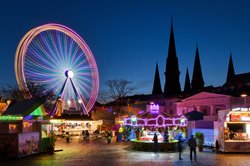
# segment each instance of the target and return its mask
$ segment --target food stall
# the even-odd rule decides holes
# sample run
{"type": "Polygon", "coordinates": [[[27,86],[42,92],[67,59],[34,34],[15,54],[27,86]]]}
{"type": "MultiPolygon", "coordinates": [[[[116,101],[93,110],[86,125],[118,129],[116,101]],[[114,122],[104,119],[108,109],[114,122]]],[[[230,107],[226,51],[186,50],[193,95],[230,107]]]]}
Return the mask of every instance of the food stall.
{"type": "Polygon", "coordinates": [[[250,152],[250,108],[233,108],[235,109],[227,110],[223,110],[219,111],[218,116],[219,137],[219,150],[223,152],[250,152]]]}
{"type": "Polygon", "coordinates": [[[22,157],[43,152],[47,152],[50,150],[54,150],[54,142],[53,133],[51,133],[52,129],[52,125],[50,124],[43,107],[42,101],[33,99],[25,101],[18,102],[10,106],[0,117],[0,157],[22,157]]]}
{"type": "Polygon", "coordinates": [[[53,128],[55,135],[60,136],[65,136],[63,135],[67,132],[72,136],[79,136],[81,135],[83,130],[86,131],[87,131],[92,134],[101,124],[101,122],[99,121],[94,121],[90,116],[77,114],[63,114],[60,116],[56,116],[50,119],[50,122],[53,124],[53,128]]]}

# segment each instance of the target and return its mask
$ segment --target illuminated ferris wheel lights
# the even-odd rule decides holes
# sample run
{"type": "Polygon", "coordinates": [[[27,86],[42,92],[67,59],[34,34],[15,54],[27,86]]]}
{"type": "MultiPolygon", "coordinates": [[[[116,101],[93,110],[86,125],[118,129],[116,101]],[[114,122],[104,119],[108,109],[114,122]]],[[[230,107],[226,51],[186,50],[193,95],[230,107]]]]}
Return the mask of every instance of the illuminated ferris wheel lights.
{"type": "MultiPolygon", "coordinates": [[[[23,96],[26,98],[31,98],[33,94],[28,88],[28,83],[38,83],[42,85],[47,92],[51,92],[58,97],[57,99],[63,107],[63,109],[77,102],[82,109],[82,113],[87,114],[90,112],[97,98],[99,87],[99,80],[98,69],[93,54],[85,41],[75,32],[71,29],[63,25],[51,23],[52,24],[46,24],[32,29],[22,38],[17,47],[15,61],[15,72],[18,85],[20,90],[27,91],[27,95],[23,96]],[[83,75],[87,77],[78,77],[83,75]],[[73,95],[76,98],[71,99],[73,95]],[[76,72],[76,77],[73,76],[76,72]]],[[[55,115],[57,111],[57,106],[56,103],[52,110],[48,110],[51,116],[55,115]]]]}
{"type": "Polygon", "coordinates": [[[74,76],[74,75],[73,71],[69,70],[68,70],[66,71],[65,72],[65,76],[71,78],[71,80],[74,76]]]}
{"type": "Polygon", "coordinates": [[[71,103],[71,101],[69,100],[67,102],[69,106],[71,103]]]}

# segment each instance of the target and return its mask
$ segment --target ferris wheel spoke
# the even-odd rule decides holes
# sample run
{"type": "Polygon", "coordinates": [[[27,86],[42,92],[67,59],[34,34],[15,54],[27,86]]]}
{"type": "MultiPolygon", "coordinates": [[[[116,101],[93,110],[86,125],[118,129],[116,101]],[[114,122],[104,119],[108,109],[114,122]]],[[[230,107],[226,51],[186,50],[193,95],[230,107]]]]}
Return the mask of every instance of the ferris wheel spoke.
{"type": "Polygon", "coordinates": [[[70,77],[70,81],[72,85],[74,92],[77,98],[80,99],[81,102],[79,103],[83,106],[85,113],[83,112],[81,113],[88,114],[88,111],[81,97],[78,92],[78,91],[75,86],[71,78],[70,77]]]}

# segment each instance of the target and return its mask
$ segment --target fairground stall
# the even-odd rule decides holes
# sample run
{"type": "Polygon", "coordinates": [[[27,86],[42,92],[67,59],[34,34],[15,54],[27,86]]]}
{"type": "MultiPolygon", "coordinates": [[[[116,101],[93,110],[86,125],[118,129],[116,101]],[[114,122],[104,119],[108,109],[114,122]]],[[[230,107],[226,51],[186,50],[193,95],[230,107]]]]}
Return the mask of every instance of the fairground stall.
{"type": "Polygon", "coordinates": [[[39,153],[44,152],[52,152],[54,149],[54,141],[53,133],[50,133],[52,125],[50,124],[43,107],[42,101],[34,99],[31,100],[27,100],[10,105],[8,109],[0,116],[0,157],[21,157],[39,153]]]}
{"type": "Polygon", "coordinates": [[[218,116],[219,136],[219,150],[223,152],[250,152],[250,108],[235,108],[231,110],[223,110],[219,111],[218,116]]]}
{"type": "Polygon", "coordinates": [[[55,135],[59,136],[63,136],[67,131],[71,136],[79,136],[81,135],[83,130],[86,131],[87,131],[91,134],[92,133],[100,127],[102,123],[101,121],[94,121],[90,116],[77,114],[61,114],[63,115],[51,118],[50,122],[53,124],[53,128],[55,135]]]}
{"type": "MultiPolygon", "coordinates": [[[[151,147],[153,143],[153,137],[156,132],[158,139],[159,144],[160,142],[160,150],[170,151],[174,151],[175,149],[175,144],[180,137],[184,140],[186,139],[186,133],[187,119],[183,116],[175,117],[171,117],[163,112],[157,111],[159,107],[158,105],[152,105],[151,111],[141,115],[139,117],[133,116],[124,119],[124,124],[125,128],[126,126],[130,127],[129,131],[131,132],[135,132],[135,138],[131,138],[129,139],[133,142],[134,148],[141,150],[145,149],[147,150],[148,148],[152,149],[151,147]]],[[[134,135],[130,133],[129,135],[134,135]]]]}

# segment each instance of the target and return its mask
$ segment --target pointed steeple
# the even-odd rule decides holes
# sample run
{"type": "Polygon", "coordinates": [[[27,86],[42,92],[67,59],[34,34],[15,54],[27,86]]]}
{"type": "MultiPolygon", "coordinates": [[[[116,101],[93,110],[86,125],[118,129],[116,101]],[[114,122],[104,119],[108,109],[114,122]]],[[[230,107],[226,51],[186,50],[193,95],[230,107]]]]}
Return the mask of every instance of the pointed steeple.
{"type": "Polygon", "coordinates": [[[227,77],[226,83],[228,83],[232,82],[233,79],[235,75],[234,67],[232,59],[232,55],[230,51],[230,56],[228,68],[227,77]]]}
{"type": "Polygon", "coordinates": [[[157,95],[162,94],[162,91],[160,79],[158,67],[158,62],[156,65],[155,75],[154,79],[154,83],[152,93],[153,95],[157,95]]]}
{"type": "Polygon", "coordinates": [[[184,92],[189,93],[191,89],[190,79],[188,69],[187,67],[186,73],[185,84],[184,88],[184,92]]]}
{"type": "Polygon", "coordinates": [[[174,35],[173,24],[173,19],[171,18],[170,36],[169,43],[168,56],[166,62],[165,80],[164,93],[167,97],[168,96],[178,95],[181,91],[179,79],[179,75],[180,75],[179,69],[178,60],[176,52],[174,35]]]}
{"type": "Polygon", "coordinates": [[[198,46],[196,48],[196,52],[194,66],[192,80],[192,90],[202,90],[200,89],[204,88],[204,82],[202,72],[200,61],[199,55],[198,46]]]}

